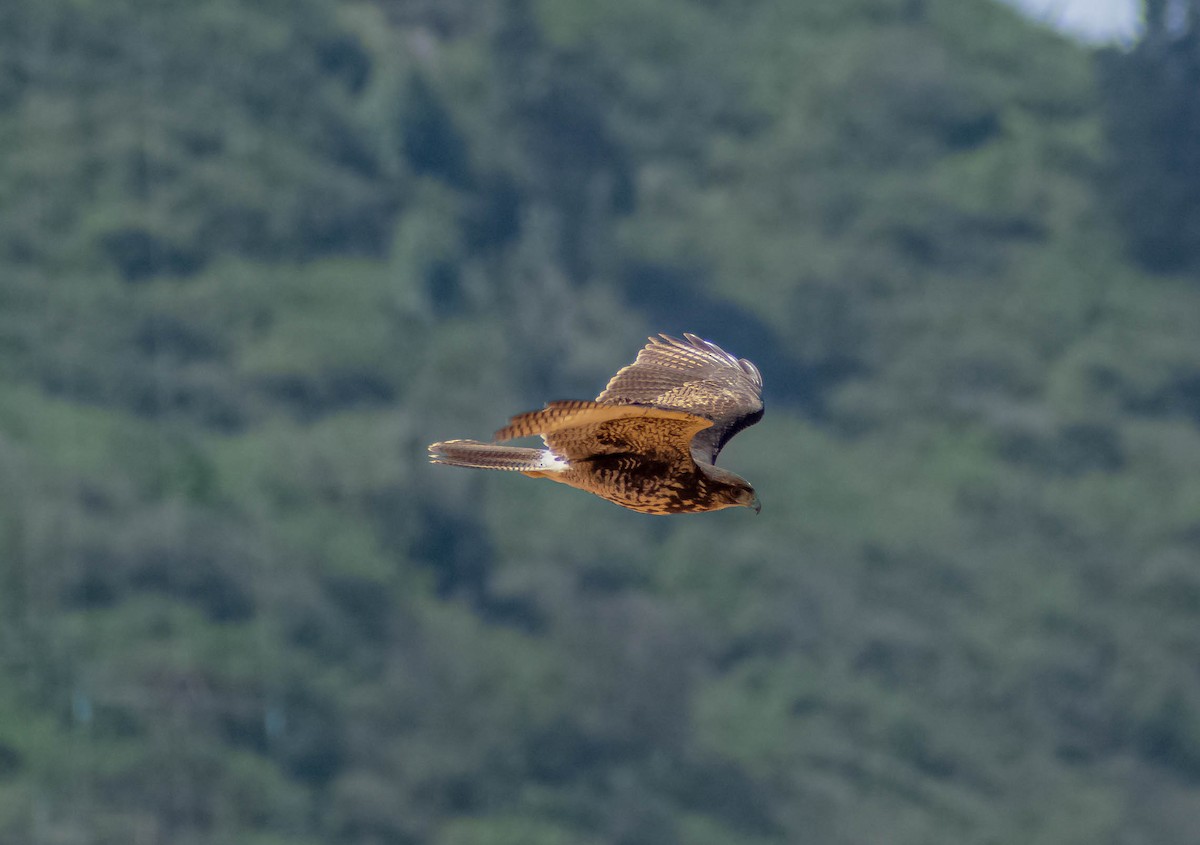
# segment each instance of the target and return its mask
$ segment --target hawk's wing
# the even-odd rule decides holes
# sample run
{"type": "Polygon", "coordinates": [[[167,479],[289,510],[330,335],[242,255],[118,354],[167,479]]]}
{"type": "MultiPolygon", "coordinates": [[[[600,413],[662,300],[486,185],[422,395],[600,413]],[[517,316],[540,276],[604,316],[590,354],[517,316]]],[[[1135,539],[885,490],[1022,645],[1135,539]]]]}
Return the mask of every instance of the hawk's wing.
{"type": "Polygon", "coordinates": [[[580,428],[591,428],[603,423],[640,418],[647,418],[656,421],[670,420],[687,423],[697,430],[709,427],[712,421],[679,410],[637,406],[621,406],[581,400],[549,402],[543,409],[522,414],[512,417],[508,425],[495,433],[493,439],[498,442],[539,434],[544,437],[564,430],[580,428]]]}
{"type": "Polygon", "coordinates": [[[691,334],[685,334],[682,340],[663,335],[650,341],[639,353],[634,363],[620,370],[597,398],[598,403],[614,405],[648,405],[667,410],[680,411],[712,421],[712,426],[699,431],[692,441],[692,451],[701,459],[713,464],[721,449],[732,436],[760,419],[763,413],[761,373],[750,361],[736,358],[712,343],[691,334]]]}
{"type": "Polygon", "coordinates": [[[540,433],[553,453],[570,460],[606,455],[640,455],[645,461],[692,465],[690,446],[696,433],[710,428],[714,424],[710,419],[677,410],[640,405],[619,405],[588,401],[558,401],[549,403],[545,408],[513,417],[508,425],[495,433],[494,440],[500,442],[540,433]]]}

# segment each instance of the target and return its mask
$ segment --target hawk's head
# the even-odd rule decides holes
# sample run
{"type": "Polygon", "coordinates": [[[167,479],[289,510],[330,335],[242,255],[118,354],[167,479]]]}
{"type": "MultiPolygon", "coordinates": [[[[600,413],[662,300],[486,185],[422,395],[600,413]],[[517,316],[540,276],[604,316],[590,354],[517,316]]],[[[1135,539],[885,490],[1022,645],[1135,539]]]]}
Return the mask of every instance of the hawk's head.
{"type": "Polygon", "coordinates": [[[751,508],[758,514],[761,510],[760,501],[753,487],[746,480],[734,473],[714,466],[706,466],[702,468],[708,477],[713,489],[713,498],[716,505],[715,509],[727,507],[740,506],[751,508]]]}
{"type": "Polygon", "coordinates": [[[753,488],[747,484],[744,488],[737,490],[735,500],[737,505],[752,508],[758,514],[761,510],[761,504],[759,498],[753,488]]]}

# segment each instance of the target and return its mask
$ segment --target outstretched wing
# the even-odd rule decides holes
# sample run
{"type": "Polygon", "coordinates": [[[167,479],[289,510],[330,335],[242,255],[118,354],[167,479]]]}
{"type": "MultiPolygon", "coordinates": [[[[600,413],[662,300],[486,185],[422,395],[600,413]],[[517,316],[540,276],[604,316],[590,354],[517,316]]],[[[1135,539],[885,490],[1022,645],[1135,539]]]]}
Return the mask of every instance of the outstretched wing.
{"type": "Polygon", "coordinates": [[[498,442],[539,434],[545,437],[565,430],[576,429],[591,429],[601,424],[621,420],[644,418],[655,424],[667,420],[688,423],[696,430],[709,427],[712,421],[679,410],[650,407],[610,405],[598,402],[569,400],[550,402],[543,409],[518,415],[511,418],[509,424],[495,433],[493,439],[498,442]]]}
{"type": "Polygon", "coordinates": [[[680,411],[712,421],[712,426],[697,433],[692,441],[692,451],[700,459],[713,464],[722,447],[738,432],[761,419],[763,413],[761,373],[750,361],[734,357],[716,345],[691,334],[684,334],[684,341],[665,335],[652,339],[639,353],[635,362],[620,370],[597,398],[598,403],[612,405],[647,405],[662,409],[680,411]]]}
{"type": "Polygon", "coordinates": [[[603,456],[625,456],[644,464],[661,465],[659,472],[665,474],[670,469],[694,468],[691,446],[695,435],[713,425],[710,419],[677,410],[640,405],[617,405],[586,401],[549,402],[545,408],[513,417],[508,426],[495,433],[494,440],[499,442],[540,433],[552,453],[566,460],[594,459],[603,456]]]}

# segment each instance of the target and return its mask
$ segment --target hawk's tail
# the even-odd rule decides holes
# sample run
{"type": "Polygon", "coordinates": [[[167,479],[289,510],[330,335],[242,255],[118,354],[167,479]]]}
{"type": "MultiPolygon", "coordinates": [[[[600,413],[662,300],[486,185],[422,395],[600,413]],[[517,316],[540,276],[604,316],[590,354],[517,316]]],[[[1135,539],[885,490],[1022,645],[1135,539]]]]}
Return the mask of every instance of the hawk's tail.
{"type": "Polygon", "coordinates": [[[453,440],[431,444],[428,448],[431,462],[457,466],[524,472],[551,472],[567,468],[565,461],[548,450],[533,448],[513,447],[471,440],[453,440]]]}

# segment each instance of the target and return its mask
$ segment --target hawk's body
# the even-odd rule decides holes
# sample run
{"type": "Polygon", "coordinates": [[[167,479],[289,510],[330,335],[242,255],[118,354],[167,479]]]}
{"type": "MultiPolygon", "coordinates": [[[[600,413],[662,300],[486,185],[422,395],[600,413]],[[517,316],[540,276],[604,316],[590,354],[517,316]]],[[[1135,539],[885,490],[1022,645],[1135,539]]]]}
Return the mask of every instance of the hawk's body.
{"type": "Polygon", "coordinates": [[[495,435],[496,442],[538,434],[544,438],[545,450],[460,440],[431,444],[431,460],[454,465],[519,471],[533,477],[544,477],[591,492],[622,506],[645,513],[662,514],[705,511],[740,505],[758,508],[758,499],[747,481],[714,465],[718,452],[734,434],[759,420],[763,413],[761,376],[752,363],[729,355],[715,345],[687,333],[685,340],[652,338],[633,363],[618,372],[595,401],[552,402],[543,409],[515,417],[495,435]]]}

